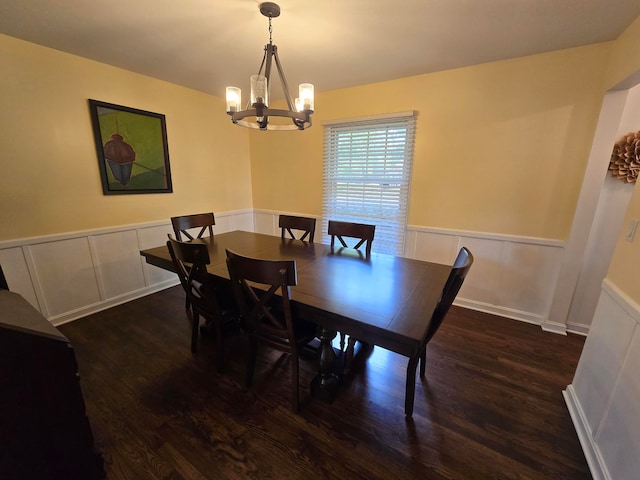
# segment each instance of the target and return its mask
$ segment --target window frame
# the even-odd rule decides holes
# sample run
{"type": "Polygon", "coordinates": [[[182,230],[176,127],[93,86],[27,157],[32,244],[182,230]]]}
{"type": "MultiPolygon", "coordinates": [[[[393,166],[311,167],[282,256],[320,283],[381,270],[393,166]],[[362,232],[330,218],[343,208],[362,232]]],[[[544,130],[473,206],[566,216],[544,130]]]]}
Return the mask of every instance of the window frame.
{"type": "Polygon", "coordinates": [[[376,232],[372,251],[397,255],[404,255],[411,175],[415,143],[416,111],[409,111],[355,119],[324,122],[323,199],[323,213],[322,222],[323,242],[327,243],[331,240],[326,233],[329,220],[376,224],[376,232]],[[336,198],[343,198],[340,203],[336,198]]]}

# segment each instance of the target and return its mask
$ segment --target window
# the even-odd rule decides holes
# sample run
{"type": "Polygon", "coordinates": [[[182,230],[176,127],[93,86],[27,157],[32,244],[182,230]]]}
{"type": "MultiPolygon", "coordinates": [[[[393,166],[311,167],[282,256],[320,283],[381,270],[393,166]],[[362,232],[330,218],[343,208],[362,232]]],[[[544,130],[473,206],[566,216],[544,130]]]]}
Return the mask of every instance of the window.
{"type": "Polygon", "coordinates": [[[328,220],[375,224],[376,230],[372,250],[402,256],[404,250],[408,197],[415,130],[415,112],[409,112],[391,116],[341,123],[325,124],[324,156],[323,231],[325,235],[324,240],[328,241],[326,235],[328,220]]]}

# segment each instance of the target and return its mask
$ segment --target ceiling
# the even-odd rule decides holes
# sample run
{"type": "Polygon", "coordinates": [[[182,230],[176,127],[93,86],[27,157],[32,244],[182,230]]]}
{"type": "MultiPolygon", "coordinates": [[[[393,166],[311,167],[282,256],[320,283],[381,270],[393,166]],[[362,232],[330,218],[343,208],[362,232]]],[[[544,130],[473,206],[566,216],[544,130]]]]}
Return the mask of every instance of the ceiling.
{"type": "MultiPolygon", "coordinates": [[[[640,0],[278,0],[282,14],[272,20],[273,36],[289,86],[304,82],[315,83],[316,92],[342,88],[612,40],[640,15],[640,0]]],[[[250,74],[256,74],[262,58],[264,45],[269,42],[268,19],[259,13],[259,0],[3,0],[0,4],[0,32],[8,35],[223,97],[225,85],[234,85],[248,91],[250,74]]],[[[272,98],[279,97],[279,87],[273,87],[272,98]]]]}

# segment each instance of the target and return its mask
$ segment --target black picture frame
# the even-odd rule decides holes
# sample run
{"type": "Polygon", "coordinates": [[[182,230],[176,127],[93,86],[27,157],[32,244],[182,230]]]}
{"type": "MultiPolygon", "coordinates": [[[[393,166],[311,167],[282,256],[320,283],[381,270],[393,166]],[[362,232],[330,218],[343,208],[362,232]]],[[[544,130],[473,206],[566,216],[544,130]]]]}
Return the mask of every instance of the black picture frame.
{"type": "Polygon", "coordinates": [[[173,193],[172,185],[166,128],[165,115],[95,100],[89,98],[89,105],[98,159],[99,168],[104,195],[140,194],[155,193],[173,193]]]}

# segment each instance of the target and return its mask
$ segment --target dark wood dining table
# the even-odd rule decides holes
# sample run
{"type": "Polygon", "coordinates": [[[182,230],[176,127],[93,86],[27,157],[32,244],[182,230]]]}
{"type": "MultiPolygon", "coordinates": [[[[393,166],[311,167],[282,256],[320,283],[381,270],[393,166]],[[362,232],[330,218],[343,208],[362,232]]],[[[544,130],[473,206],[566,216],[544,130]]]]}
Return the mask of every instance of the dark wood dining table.
{"type": "MultiPolygon", "coordinates": [[[[339,380],[333,371],[337,355],[331,343],[338,331],[357,339],[365,345],[375,345],[406,356],[413,356],[423,343],[430,321],[452,266],[377,253],[367,257],[360,251],[243,231],[234,231],[213,236],[213,240],[206,240],[211,262],[207,271],[218,280],[228,281],[229,277],[226,264],[226,249],[254,258],[278,260],[293,259],[296,263],[298,285],[291,288],[294,309],[299,316],[319,325],[320,353],[320,372],[311,384],[311,394],[316,397],[330,402],[335,396],[339,380]]],[[[167,247],[162,246],[141,251],[147,263],[170,271],[174,269],[167,247]]]]}

